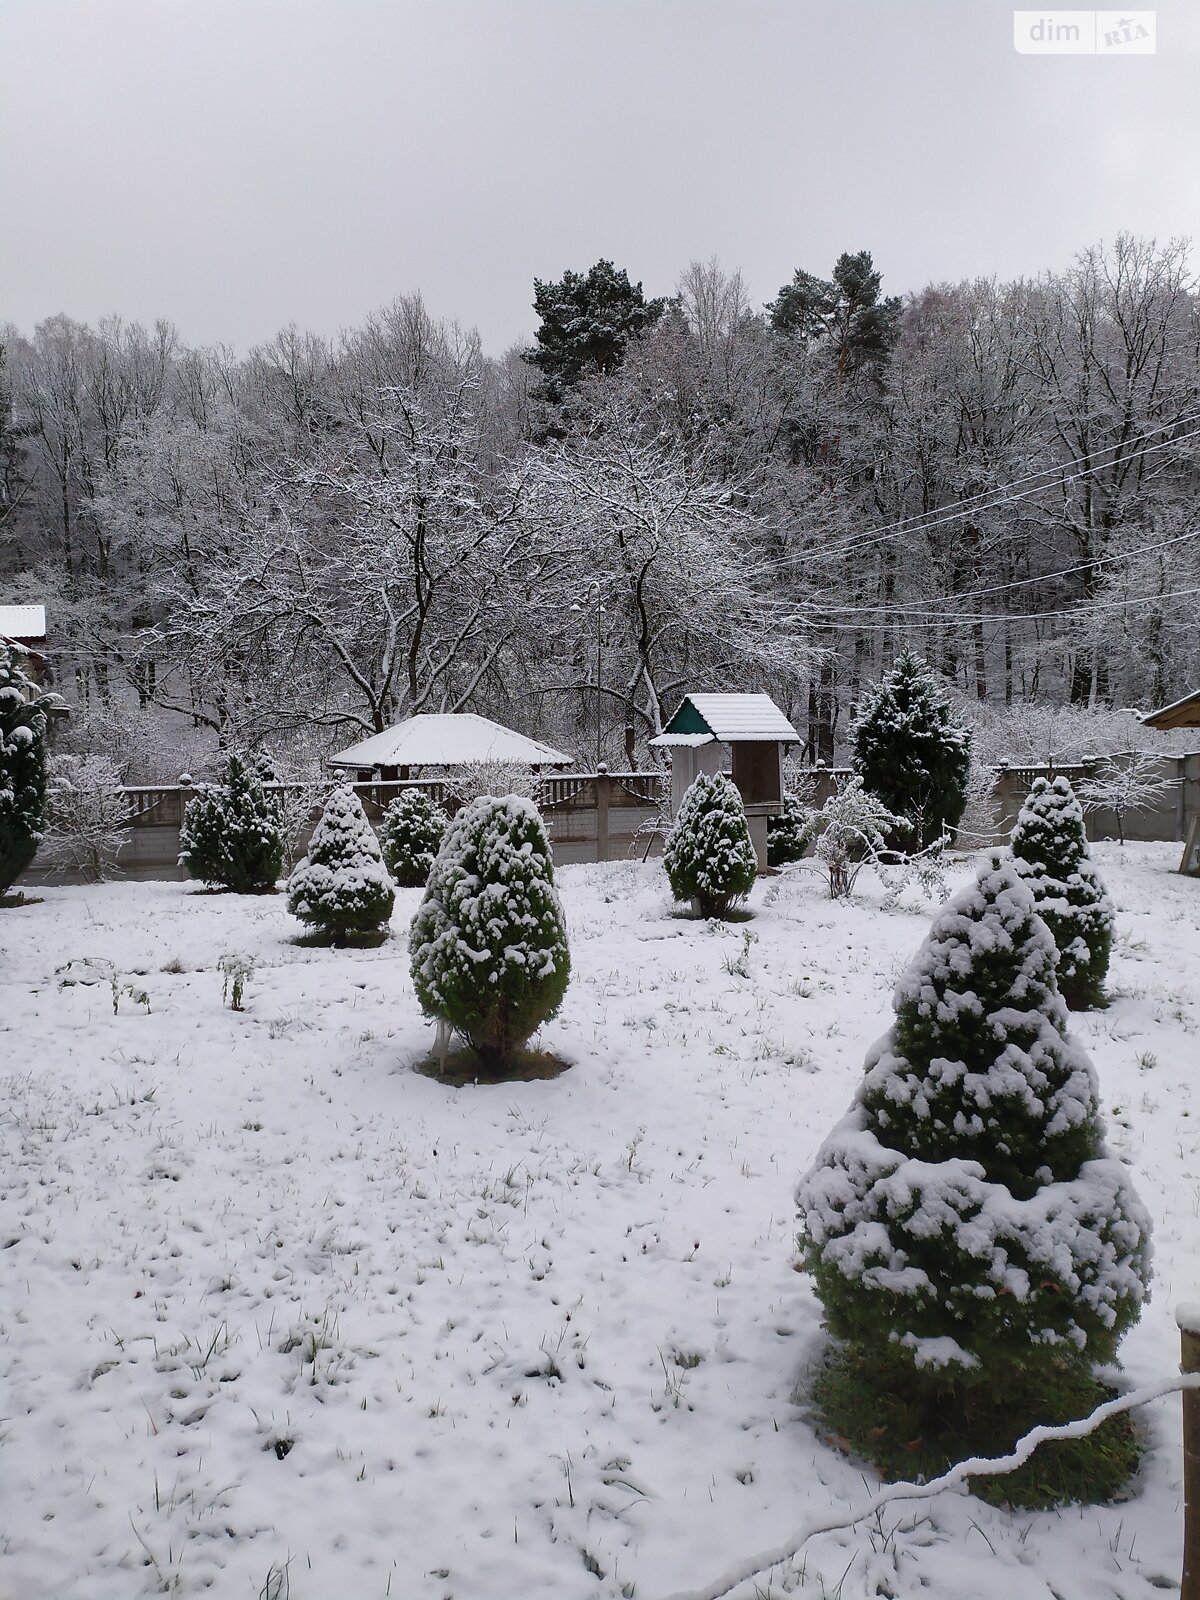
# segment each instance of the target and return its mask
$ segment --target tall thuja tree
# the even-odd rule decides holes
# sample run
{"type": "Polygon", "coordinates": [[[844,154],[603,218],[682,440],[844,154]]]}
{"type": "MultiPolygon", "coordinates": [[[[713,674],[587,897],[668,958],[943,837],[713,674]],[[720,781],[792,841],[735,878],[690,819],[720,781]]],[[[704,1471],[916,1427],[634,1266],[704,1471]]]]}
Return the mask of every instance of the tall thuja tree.
{"type": "Polygon", "coordinates": [[[970,765],[971,731],[958,720],[939,681],[922,659],[906,649],[879,683],[863,695],[854,727],[852,765],[867,790],[877,795],[889,810],[908,820],[922,848],[957,826],[965,809],[970,765]]]}
{"type": "Polygon", "coordinates": [[[15,647],[0,641],[0,896],[6,893],[33,858],[44,835],[47,786],[45,748],[49,712],[56,697],[39,693],[21,666],[21,656],[15,647]]]}
{"type": "Polygon", "coordinates": [[[640,282],[631,284],[625,269],[616,269],[611,261],[601,259],[585,275],[567,270],[560,281],[534,281],[534,308],[542,322],[535,335],[536,346],[525,352],[525,359],[542,373],[541,398],[556,403],[588,373],[610,374],[622,364],[629,341],[653,325],[668,304],[664,299],[646,299],[640,282]]]}
{"type": "Polygon", "coordinates": [[[1058,949],[1057,981],[1063,997],[1073,1010],[1104,1004],[1104,986],[1110,959],[1115,919],[1113,905],[1090,856],[1082,808],[1066,777],[1038,778],[1034,782],[1012,833],[1012,846],[1015,868],[1032,892],[1040,914],[1048,926],[1058,949]]]}
{"type": "Polygon", "coordinates": [[[872,1049],[851,1111],[827,1140],[798,1189],[803,1265],[813,1273],[830,1330],[846,1344],[870,1386],[911,1399],[934,1432],[953,1426],[966,1449],[995,1443],[995,1426],[1022,1429],[1021,1397],[1054,1388],[1114,1357],[1120,1336],[1138,1315],[1149,1278],[1148,1221],[1122,1164],[1105,1150],[1095,1073],[1085,1051],[1067,1032],[1067,1011],[1055,985],[1055,943],[1016,871],[996,857],[937,915],[928,938],[896,988],[894,1025],[872,1049]]]}

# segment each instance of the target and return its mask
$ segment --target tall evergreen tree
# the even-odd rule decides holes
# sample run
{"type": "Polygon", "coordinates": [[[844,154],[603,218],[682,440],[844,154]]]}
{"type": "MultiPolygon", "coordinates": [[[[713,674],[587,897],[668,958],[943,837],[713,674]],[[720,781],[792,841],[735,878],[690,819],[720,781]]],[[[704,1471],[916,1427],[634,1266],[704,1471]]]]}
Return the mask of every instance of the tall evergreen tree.
{"type": "Polygon", "coordinates": [[[543,374],[542,397],[555,403],[588,372],[610,373],[622,364],[629,341],[653,325],[668,304],[665,299],[646,300],[640,282],[631,285],[626,269],[616,269],[611,261],[601,259],[584,275],[567,270],[560,281],[534,281],[534,308],[541,319],[536,347],[525,351],[525,358],[543,374]]]}
{"type": "Polygon", "coordinates": [[[448,1024],[468,1041],[486,1072],[497,1073],[510,1066],[538,1026],[558,1011],[569,981],[570,965],[565,919],[555,887],[552,852],[542,818],[533,803],[525,798],[481,796],[468,804],[450,824],[430,876],[410,934],[411,971],[418,999],[427,1014],[448,1024]]]}
{"type": "Polygon", "coordinates": [[[230,757],[224,794],[223,882],[236,893],[263,893],[274,889],[283,865],[285,843],[277,808],[267,797],[257,773],[237,757],[230,757]]]}
{"type": "Polygon", "coordinates": [[[853,731],[852,767],[867,789],[877,795],[888,809],[909,821],[921,847],[934,842],[945,829],[955,829],[965,809],[970,763],[971,731],[959,721],[937,679],[922,659],[906,649],[898,656],[890,672],[861,698],[853,731]]]}
{"type": "Polygon", "coordinates": [[[1104,986],[1110,959],[1115,919],[1113,905],[1091,858],[1084,825],[1083,812],[1067,778],[1036,778],[1012,833],[1012,849],[1016,870],[1033,894],[1039,913],[1049,928],[1058,949],[1057,985],[1071,1009],[1083,1009],[1104,1004],[1104,986]]]}
{"type": "Polygon", "coordinates": [[[49,712],[57,697],[40,693],[24,671],[18,649],[0,641],[0,896],[6,893],[33,858],[44,835],[47,785],[45,747],[49,712]]]}
{"type": "Polygon", "coordinates": [[[828,281],[799,269],[767,309],[773,330],[807,345],[825,343],[831,352],[839,376],[846,377],[866,368],[878,371],[889,357],[899,335],[901,299],[881,296],[882,273],[875,269],[869,251],[840,254],[828,281]]]}
{"type": "Polygon", "coordinates": [[[1030,894],[1010,865],[995,857],[935,918],[930,935],[896,988],[896,1022],[870,1052],[853,1107],[826,1142],[797,1190],[804,1264],[814,1275],[829,1327],[875,1374],[882,1394],[892,1385],[928,1399],[930,1415],[953,1415],[969,1432],[972,1406],[1002,1410],[1037,1379],[1113,1359],[1120,1336],[1138,1315],[1149,1277],[1148,1220],[1122,1165],[1105,1150],[1095,1074],[1086,1053],[1067,1033],[1067,1012],[1055,984],[1055,948],[1030,894]]]}

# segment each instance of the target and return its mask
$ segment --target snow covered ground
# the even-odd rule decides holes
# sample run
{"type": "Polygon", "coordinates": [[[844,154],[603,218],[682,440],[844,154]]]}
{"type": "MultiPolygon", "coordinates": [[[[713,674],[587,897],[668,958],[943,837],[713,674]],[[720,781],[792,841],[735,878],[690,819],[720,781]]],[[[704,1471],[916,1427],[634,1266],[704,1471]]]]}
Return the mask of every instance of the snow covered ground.
{"type": "MultiPolygon", "coordinates": [[[[0,1172],[0,1595],[29,1600],[120,1600],[161,1592],[268,1600],[661,1597],[706,1580],[804,1520],[867,1500],[870,1479],[819,1439],[797,1394],[820,1348],[819,1305],[792,1265],[794,1181],[849,1100],[868,1045],[890,1021],[890,985],[926,931],[928,907],[886,912],[871,881],[854,904],[831,905],[814,875],[798,872],[756,886],[750,923],[707,926],[674,915],[660,864],[570,867],[561,872],[575,972],[562,1014],[541,1039],[575,1064],[556,1081],[453,1089],[409,1070],[432,1044],[408,980],[404,935],[419,892],[399,893],[392,941],[373,951],[299,947],[283,901],[205,895],[177,882],[44,890],[44,904],[0,913],[0,1046],[5,1154],[0,1172]],[[100,984],[57,987],[55,969],[84,956],[113,961],[151,1009],[100,984]],[[221,955],[245,951],[257,958],[243,1014],[222,1007],[221,955]]],[[[1168,1378],[1179,1360],[1174,1304],[1200,1298],[1200,1055],[1200,884],[1176,877],[1177,845],[1097,850],[1120,911],[1111,1008],[1076,1023],[1098,1066],[1112,1145],[1129,1161],[1157,1227],[1154,1301],[1122,1349],[1130,1383],[1168,1378]]],[[[1148,1461],[1133,1498],[1119,1506],[1008,1516],[964,1495],[915,1504],[809,1546],[802,1563],[773,1575],[771,1594],[925,1597],[935,1600],[1133,1600],[1176,1587],[1181,1549],[1179,1399],[1143,1411],[1148,1461]]]]}

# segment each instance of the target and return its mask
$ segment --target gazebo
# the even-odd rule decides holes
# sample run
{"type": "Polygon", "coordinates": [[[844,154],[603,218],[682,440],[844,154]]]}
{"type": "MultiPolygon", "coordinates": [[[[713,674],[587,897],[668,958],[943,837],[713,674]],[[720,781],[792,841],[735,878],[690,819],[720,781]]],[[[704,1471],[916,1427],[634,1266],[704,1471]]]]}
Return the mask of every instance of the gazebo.
{"type": "MultiPolygon", "coordinates": [[[[1200,689],[1170,704],[1146,715],[1141,719],[1144,725],[1162,731],[1185,729],[1200,729],[1200,689]]],[[[1200,809],[1194,813],[1186,836],[1183,857],[1179,869],[1182,874],[1200,877],[1200,809]]]]}
{"type": "Polygon", "coordinates": [[[674,818],[688,788],[700,773],[714,774],[724,768],[727,745],[731,753],[731,776],[743,799],[760,867],[765,867],[767,856],[767,818],[781,812],[784,789],[782,766],[784,745],[801,743],[800,737],[780,708],[766,693],[697,693],[686,697],[662,733],[649,741],[650,746],[669,750],[671,758],[671,813],[674,818]]]}
{"type": "Polygon", "coordinates": [[[329,757],[330,767],[357,772],[363,782],[376,776],[384,782],[410,778],[417,768],[445,769],[480,762],[507,762],[536,769],[574,766],[573,757],[471,712],[447,714],[419,714],[367,738],[329,757]]]}

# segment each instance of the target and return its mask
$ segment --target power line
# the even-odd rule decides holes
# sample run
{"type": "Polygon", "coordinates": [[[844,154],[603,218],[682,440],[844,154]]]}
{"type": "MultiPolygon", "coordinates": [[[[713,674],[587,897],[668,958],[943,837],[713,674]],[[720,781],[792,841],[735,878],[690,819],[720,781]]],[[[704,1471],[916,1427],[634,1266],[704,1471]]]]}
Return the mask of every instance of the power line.
{"type": "Polygon", "coordinates": [[[1167,428],[1200,421],[1200,411],[1144,432],[1121,444],[1107,446],[1079,457],[1069,469],[1061,465],[1046,468],[1013,480],[1009,484],[959,502],[952,508],[945,507],[850,536],[843,542],[761,563],[755,570],[764,573],[811,561],[858,553],[879,544],[891,542],[905,534],[927,533],[944,526],[962,521],[982,511],[997,509],[1025,500],[1058,482],[1072,482],[1101,466],[1113,465],[1115,460],[1084,467],[1082,463],[1123,450],[1130,450],[1143,457],[1187,442],[1200,436],[1200,428],[1138,450],[1138,443],[1167,428]],[[1011,492],[1023,484],[1032,485],[1018,493],[1011,492]]]}

